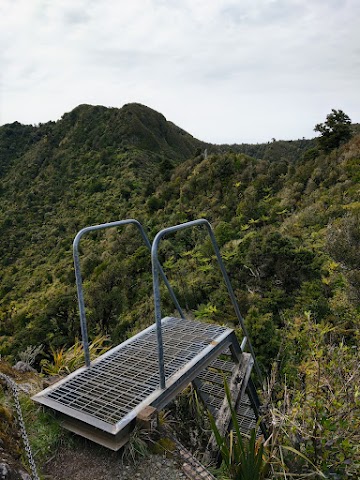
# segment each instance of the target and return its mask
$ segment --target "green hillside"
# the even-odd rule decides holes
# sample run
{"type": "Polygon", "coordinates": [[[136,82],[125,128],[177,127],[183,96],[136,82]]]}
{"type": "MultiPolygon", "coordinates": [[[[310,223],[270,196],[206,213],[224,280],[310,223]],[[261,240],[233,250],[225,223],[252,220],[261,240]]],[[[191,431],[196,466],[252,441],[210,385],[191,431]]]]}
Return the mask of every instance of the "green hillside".
{"type": "MultiPolygon", "coordinates": [[[[0,350],[3,355],[12,354],[26,347],[27,343],[60,344],[70,342],[79,334],[77,318],[71,255],[72,240],[78,230],[86,225],[131,217],[139,218],[153,234],[163,226],[204,215],[214,222],[235,220],[242,206],[236,204],[239,187],[223,196],[223,189],[227,183],[236,183],[240,177],[249,183],[256,173],[255,167],[260,161],[222,153],[202,161],[203,157],[195,155],[205,149],[216,152],[226,151],[228,147],[207,145],[195,139],[154,111],[138,104],[129,104],[120,109],[81,105],[63,116],[61,120],[33,127],[14,123],[0,128],[1,205],[0,209],[1,241],[0,247],[1,277],[1,298],[0,311],[2,343],[0,350]],[[194,181],[198,171],[203,173],[199,176],[199,186],[194,181]],[[224,202],[231,205],[226,212],[224,202]],[[194,179],[188,173],[193,170],[194,179]]],[[[253,146],[245,145],[231,146],[232,151],[251,151],[257,157],[263,155],[265,160],[272,163],[273,175],[286,171],[288,165],[312,144],[308,141],[278,142],[253,146]],[[279,161],[273,160],[275,151],[281,152],[279,161]]],[[[115,325],[122,331],[125,327],[119,322],[120,306],[114,306],[111,316],[111,333],[115,325]]],[[[136,324],[138,314],[136,306],[133,314],[127,310],[126,317],[130,325],[136,324]]],[[[101,257],[92,260],[95,267],[103,264],[101,257]]],[[[106,321],[94,314],[94,324],[106,321]]],[[[97,292],[95,277],[90,282],[97,292]]],[[[132,271],[126,270],[131,277],[132,271]]]]}
{"type": "MultiPolygon", "coordinates": [[[[197,140],[151,109],[138,104],[129,104],[120,109],[81,105],[58,121],[35,126],[13,124],[0,127],[0,355],[12,361],[29,346],[43,345],[43,358],[49,358],[51,348],[70,347],[80,335],[72,257],[72,241],[78,230],[84,226],[127,218],[136,218],[143,224],[151,239],[163,227],[202,217],[211,222],[264,373],[279,372],[269,394],[275,405],[282,405],[282,418],[295,439],[285,436],[284,441],[297,446],[320,469],[339,478],[358,478],[358,465],[350,462],[358,452],[360,426],[358,381],[360,309],[360,263],[358,254],[360,203],[360,137],[356,132],[350,141],[326,154],[316,147],[316,140],[277,141],[256,145],[210,145],[197,140]],[[284,394],[292,397],[291,407],[284,394]]],[[[83,239],[81,252],[90,336],[109,334],[113,342],[119,342],[153,322],[151,269],[148,252],[132,227],[89,235],[83,239]]],[[[167,274],[182,304],[190,315],[236,326],[236,321],[205,233],[199,229],[163,241],[160,253],[167,274]]],[[[174,307],[163,290],[164,314],[172,314],[174,307]]]]}
{"type": "MultiPolygon", "coordinates": [[[[267,353],[265,363],[270,361],[277,348],[276,329],[283,325],[284,316],[310,310],[320,319],[333,316],[331,301],[337,289],[331,285],[331,275],[343,276],[350,283],[357,277],[339,264],[330,271],[328,266],[345,260],[328,239],[341,233],[337,225],[355,223],[358,213],[358,139],[328,156],[303,153],[314,145],[314,141],[280,142],[252,146],[242,145],[228,147],[205,145],[165,119],[161,114],[138,104],[129,104],[119,110],[83,105],[64,115],[60,121],[32,127],[14,123],[0,128],[0,144],[2,173],[0,222],[1,226],[1,351],[3,355],[14,354],[29,344],[60,345],[71,342],[79,335],[71,253],[72,240],[78,230],[87,225],[125,218],[135,217],[144,223],[151,237],[162,227],[205,216],[213,223],[239,297],[243,313],[260,320],[273,332],[270,347],[264,345],[260,333],[257,342],[267,353]],[[214,153],[206,157],[196,154],[206,147],[214,153]],[[252,153],[254,158],[243,154],[241,150],[252,153]]],[[[141,323],[151,321],[151,279],[146,268],[136,277],[137,261],[150,265],[139,241],[128,228],[121,236],[112,232],[92,238],[84,260],[89,286],[89,318],[94,334],[103,329],[117,341],[141,323]],[[127,288],[134,281],[142,283],[142,288],[127,288]]],[[[167,254],[179,272],[173,280],[188,308],[195,311],[202,304],[215,305],[217,320],[234,321],[224,289],[209,281],[216,272],[215,266],[197,270],[193,259],[187,267],[180,248],[193,249],[204,263],[209,252],[201,237],[193,241],[175,238],[175,252],[169,247],[167,254]],[[191,264],[193,269],[191,281],[186,276],[191,264]],[[198,286],[187,291],[192,283],[198,286]]]]}

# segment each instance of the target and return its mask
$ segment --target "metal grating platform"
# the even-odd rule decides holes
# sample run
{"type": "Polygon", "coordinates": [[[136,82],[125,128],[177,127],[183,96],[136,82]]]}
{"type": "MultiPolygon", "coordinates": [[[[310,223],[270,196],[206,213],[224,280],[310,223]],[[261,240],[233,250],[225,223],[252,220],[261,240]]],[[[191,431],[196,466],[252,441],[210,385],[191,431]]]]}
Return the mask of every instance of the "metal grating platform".
{"type": "Polygon", "coordinates": [[[154,325],[106,353],[93,362],[89,368],[83,367],[59,382],[36,395],[34,400],[68,416],[115,435],[128,425],[146,405],[162,405],[174,396],[180,390],[182,379],[188,383],[198,372],[197,368],[203,368],[211,362],[219,351],[229,344],[228,338],[234,331],[224,327],[170,317],[166,317],[162,322],[165,372],[167,380],[165,391],[159,388],[159,380],[156,330],[154,325]]]}

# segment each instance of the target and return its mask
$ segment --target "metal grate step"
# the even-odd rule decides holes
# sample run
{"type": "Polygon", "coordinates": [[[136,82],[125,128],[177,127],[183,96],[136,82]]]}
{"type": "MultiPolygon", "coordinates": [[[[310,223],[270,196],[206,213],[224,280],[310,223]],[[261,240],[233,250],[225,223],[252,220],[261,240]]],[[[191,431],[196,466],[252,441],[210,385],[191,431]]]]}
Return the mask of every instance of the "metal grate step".
{"type": "Polygon", "coordinates": [[[224,327],[170,317],[162,320],[165,371],[167,380],[165,391],[159,388],[159,380],[156,329],[154,325],[106,353],[93,362],[89,368],[84,367],[71,374],[66,378],[34,396],[34,400],[59,412],[69,420],[73,418],[77,423],[77,431],[79,422],[83,422],[88,430],[89,425],[115,436],[132,421],[142,409],[149,405],[161,408],[172,399],[180,391],[230,343],[229,338],[234,331],[224,327]]]}
{"type": "MultiPolygon", "coordinates": [[[[249,396],[245,393],[242,398],[237,408],[237,418],[239,426],[240,432],[245,435],[249,434],[250,430],[256,427],[257,421],[256,416],[250,402],[249,396]]],[[[257,435],[258,435],[262,432],[259,431],[257,435]]]]}
{"type": "Polygon", "coordinates": [[[211,367],[220,371],[232,373],[234,370],[236,366],[233,362],[220,359],[216,358],[211,364],[211,367]]]}

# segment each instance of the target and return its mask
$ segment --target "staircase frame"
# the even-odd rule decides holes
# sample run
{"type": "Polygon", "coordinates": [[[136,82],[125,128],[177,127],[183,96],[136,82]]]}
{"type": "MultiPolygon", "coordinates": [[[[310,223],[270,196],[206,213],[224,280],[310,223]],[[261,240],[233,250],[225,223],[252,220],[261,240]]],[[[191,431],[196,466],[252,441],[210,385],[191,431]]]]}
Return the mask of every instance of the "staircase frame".
{"type": "MultiPolygon", "coordinates": [[[[220,360],[220,355],[231,355],[233,362],[231,381],[235,403],[240,405],[242,396],[246,390],[248,397],[243,401],[253,409],[255,417],[259,419],[259,402],[255,388],[250,377],[252,366],[256,367],[258,379],[261,379],[261,373],[242,317],[211,226],[207,220],[200,219],[163,229],[156,235],[152,246],[140,222],[132,218],[83,228],[76,236],[73,243],[75,272],[78,296],[81,330],[84,349],[85,366],[34,396],[34,400],[55,410],[63,417],[65,427],[83,436],[114,450],[120,448],[128,439],[137,417],[144,408],[150,407],[159,410],[163,408],[191,382],[200,385],[206,368],[210,367],[210,377],[221,363],[221,370],[229,368],[228,362],[220,360]],[[135,225],[151,255],[155,311],[155,324],[90,362],[88,335],[79,252],[80,241],[85,233],[127,225],[135,225]],[[234,330],[223,326],[187,320],[158,259],[158,250],[161,239],[166,235],[185,229],[204,225],[209,236],[233,306],[243,332],[244,338],[240,346],[234,330]],[[161,318],[160,276],[164,282],[181,318],[168,317],[161,318]],[[250,348],[250,353],[243,353],[246,345],[250,348]]],[[[220,394],[219,422],[223,423],[224,433],[230,426],[229,408],[225,398],[220,394]]],[[[205,378],[205,387],[213,381],[205,378]]],[[[206,394],[203,398],[206,404],[206,394]]]]}

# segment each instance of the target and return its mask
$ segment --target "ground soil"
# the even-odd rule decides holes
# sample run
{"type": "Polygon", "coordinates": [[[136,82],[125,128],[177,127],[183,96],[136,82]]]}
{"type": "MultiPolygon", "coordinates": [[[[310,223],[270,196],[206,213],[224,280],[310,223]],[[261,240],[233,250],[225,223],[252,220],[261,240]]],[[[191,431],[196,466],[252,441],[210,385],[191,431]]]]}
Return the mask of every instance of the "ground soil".
{"type": "Polygon", "coordinates": [[[148,454],[147,456],[138,458],[135,464],[131,459],[124,458],[121,451],[117,452],[113,452],[89,442],[78,439],[75,446],[65,445],[60,447],[42,468],[42,472],[44,480],[82,480],[86,479],[113,480],[181,480],[187,478],[181,469],[181,467],[175,459],[167,458],[165,456],[148,454]]]}

